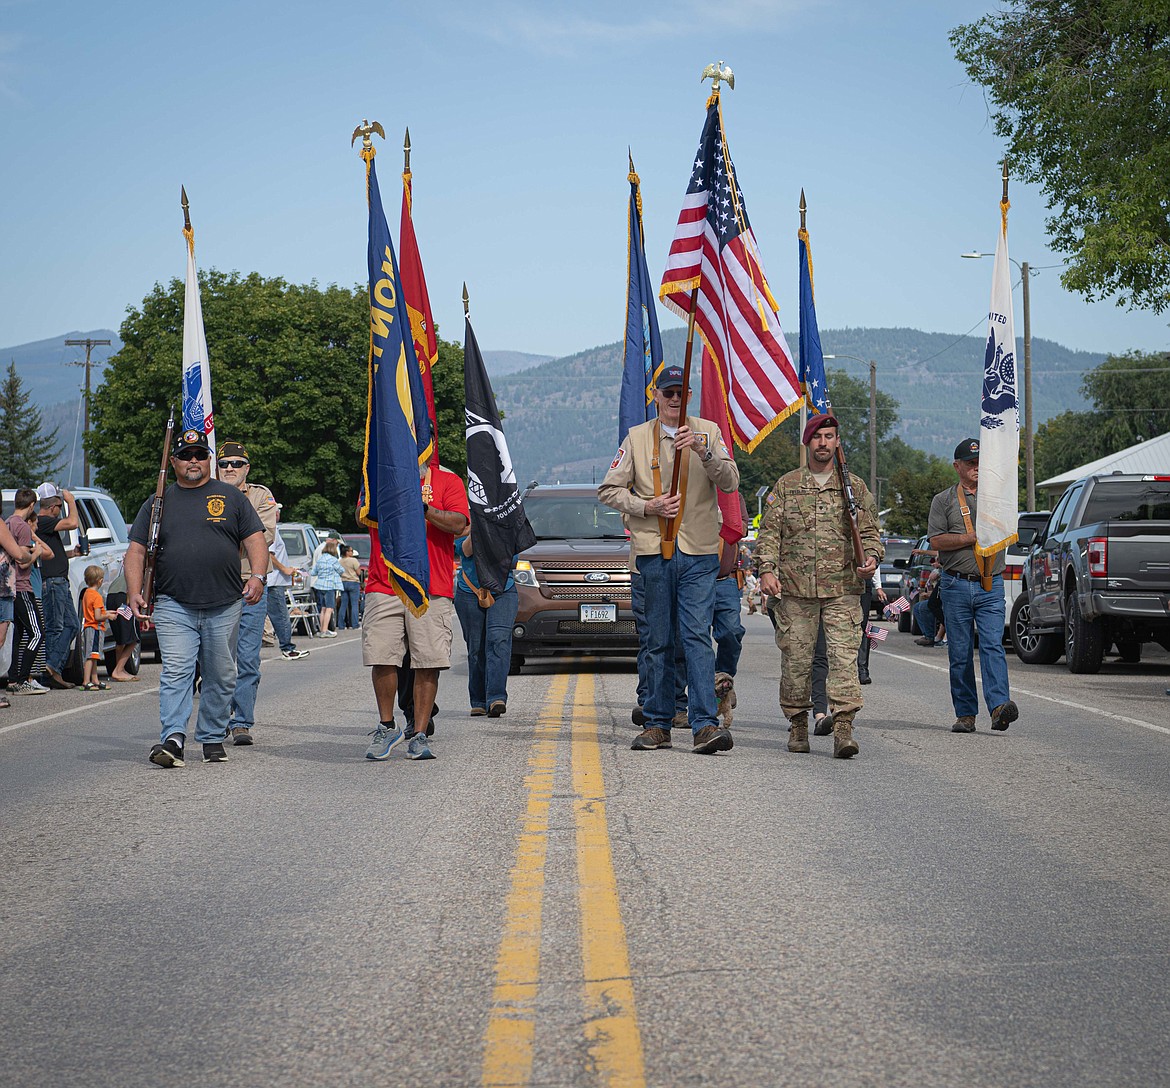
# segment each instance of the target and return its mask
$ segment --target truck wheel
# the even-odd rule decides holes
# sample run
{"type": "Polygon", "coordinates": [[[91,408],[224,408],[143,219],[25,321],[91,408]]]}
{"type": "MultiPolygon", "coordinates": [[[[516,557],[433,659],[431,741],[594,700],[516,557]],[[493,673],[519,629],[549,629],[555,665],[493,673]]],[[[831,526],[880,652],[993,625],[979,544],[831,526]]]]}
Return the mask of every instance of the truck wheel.
{"type": "Polygon", "coordinates": [[[1064,647],[1058,635],[1047,633],[1032,633],[1029,628],[1030,618],[1030,607],[1027,593],[1020,592],[1013,604],[1009,625],[1009,636],[1018,659],[1027,664],[1051,664],[1058,660],[1064,651],[1064,647]]]}
{"type": "Polygon", "coordinates": [[[912,624],[911,609],[907,609],[899,614],[897,622],[899,632],[904,633],[910,633],[912,624]]]}
{"type": "Polygon", "coordinates": [[[1065,597],[1065,651],[1068,668],[1073,674],[1090,674],[1099,672],[1104,654],[1104,641],[1101,625],[1097,622],[1085,620],[1081,612],[1075,587],[1065,597]]]}
{"type": "Polygon", "coordinates": [[[1117,648],[1120,660],[1125,663],[1134,664],[1141,662],[1142,650],[1142,643],[1135,639],[1128,639],[1117,642],[1117,648]]]}

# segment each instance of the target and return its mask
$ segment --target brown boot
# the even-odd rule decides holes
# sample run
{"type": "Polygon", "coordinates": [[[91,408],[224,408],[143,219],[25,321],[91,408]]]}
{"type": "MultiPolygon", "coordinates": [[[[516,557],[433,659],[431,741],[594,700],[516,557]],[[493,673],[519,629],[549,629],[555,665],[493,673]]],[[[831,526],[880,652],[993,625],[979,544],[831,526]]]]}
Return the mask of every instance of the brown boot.
{"type": "Polygon", "coordinates": [[[834,758],[847,759],[857,755],[859,751],[859,746],[852,736],[852,717],[846,718],[835,716],[833,728],[834,742],[834,758]]]}
{"type": "Polygon", "coordinates": [[[794,753],[807,753],[811,752],[808,736],[808,713],[802,713],[790,719],[788,750],[794,753]]]}
{"type": "Polygon", "coordinates": [[[631,746],[632,750],[653,750],[672,747],[670,731],[652,727],[649,727],[642,731],[634,740],[631,746]]]}

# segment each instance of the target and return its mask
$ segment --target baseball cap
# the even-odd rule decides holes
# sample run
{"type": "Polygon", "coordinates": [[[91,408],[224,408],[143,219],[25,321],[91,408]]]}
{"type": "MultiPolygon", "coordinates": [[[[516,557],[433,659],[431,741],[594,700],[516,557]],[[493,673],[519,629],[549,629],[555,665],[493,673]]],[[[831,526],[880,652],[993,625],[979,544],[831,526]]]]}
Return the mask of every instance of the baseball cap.
{"type": "Polygon", "coordinates": [[[61,496],[60,492],[54,484],[49,482],[43,482],[36,490],[37,498],[43,501],[61,496]]]}
{"type": "Polygon", "coordinates": [[[180,434],[175,443],[174,452],[176,453],[189,448],[196,448],[209,449],[208,437],[199,429],[187,429],[180,434]]]}
{"type": "Polygon", "coordinates": [[[231,441],[226,441],[221,444],[217,457],[220,459],[227,458],[240,458],[251,461],[243,444],[231,441]]]}
{"type": "Polygon", "coordinates": [[[955,448],[953,460],[958,461],[965,461],[978,460],[980,453],[980,444],[978,439],[970,438],[962,441],[955,448]]]}
{"type": "Polygon", "coordinates": [[[839,429],[839,424],[836,418],[830,414],[819,414],[808,418],[802,437],[802,444],[809,445],[814,434],[822,428],[829,426],[839,429]]]}
{"type": "Polygon", "coordinates": [[[681,387],[683,384],[683,371],[681,367],[677,366],[668,366],[661,371],[656,381],[656,388],[662,390],[669,388],[681,387]]]}

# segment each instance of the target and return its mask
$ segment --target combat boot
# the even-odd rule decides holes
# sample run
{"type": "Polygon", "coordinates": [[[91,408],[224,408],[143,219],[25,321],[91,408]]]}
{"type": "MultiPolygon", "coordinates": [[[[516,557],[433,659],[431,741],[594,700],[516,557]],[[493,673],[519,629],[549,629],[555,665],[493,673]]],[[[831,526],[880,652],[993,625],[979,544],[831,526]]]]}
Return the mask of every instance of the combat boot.
{"type": "Polygon", "coordinates": [[[852,735],[852,716],[847,717],[835,716],[833,725],[834,745],[834,758],[845,759],[850,758],[859,753],[859,747],[852,735]]]}
{"type": "Polygon", "coordinates": [[[808,713],[804,712],[790,719],[788,750],[793,753],[807,753],[811,752],[808,736],[808,713]]]}

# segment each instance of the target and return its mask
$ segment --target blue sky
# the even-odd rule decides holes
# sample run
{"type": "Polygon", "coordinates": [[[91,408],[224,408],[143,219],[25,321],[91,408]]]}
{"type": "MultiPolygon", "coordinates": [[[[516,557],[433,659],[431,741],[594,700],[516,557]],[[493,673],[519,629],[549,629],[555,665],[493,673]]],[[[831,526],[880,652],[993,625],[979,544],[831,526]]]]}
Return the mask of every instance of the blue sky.
{"type": "MultiPolygon", "coordinates": [[[[363,279],[366,229],[362,166],[349,135],[363,116],[381,121],[389,135],[377,158],[388,218],[397,234],[403,128],[412,130],[416,226],[440,333],[461,340],[461,284],[468,281],[477,335],[483,347],[562,355],[621,338],[624,321],[627,144],[643,180],[650,274],[660,277],[703,121],[702,67],[721,58],[735,69],[736,90],[724,92],[724,117],[738,176],[786,331],[796,329],[798,197],[807,190],[821,327],[899,326],[983,336],[992,262],[961,260],[962,251],[995,249],[1001,147],[992,131],[981,89],[969,85],[947,42],[947,30],[989,11],[987,0],[747,0],[566,4],[534,0],[326,5],[299,2],[164,4],[115,0],[103,5],[0,0],[0,344],[18,344],[78,328],[115,327],[156,283],[184,274],[179,184],[190,194],[199,266],[350,285],[363,279]]],[[[1094,351],[1166,350],[1167,320],[1081,300],[1059,285],[1059,259],[1046,246],[1044,197],[1036,189],[1015,183],[1009,233],[1011,254],[1041,269],[1032,288],[1033,335],[1094,351]]]]}

